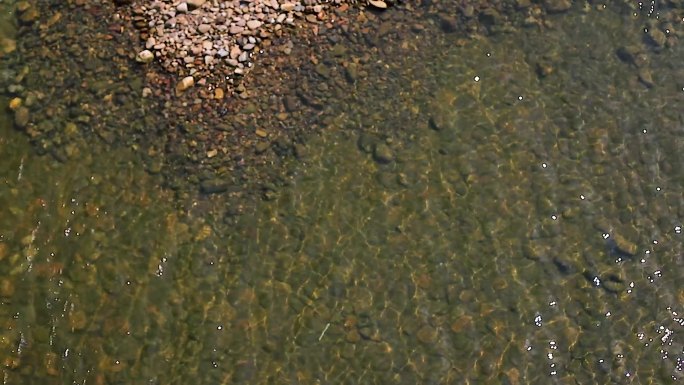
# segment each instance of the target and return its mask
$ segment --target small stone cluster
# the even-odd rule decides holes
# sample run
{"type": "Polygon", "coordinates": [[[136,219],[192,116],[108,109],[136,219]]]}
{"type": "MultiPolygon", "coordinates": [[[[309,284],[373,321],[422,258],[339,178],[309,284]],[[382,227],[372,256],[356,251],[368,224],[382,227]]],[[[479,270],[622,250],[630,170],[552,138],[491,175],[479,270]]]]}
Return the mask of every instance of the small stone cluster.
{"type": "MultiPolygon", "coordinates": [[[[269,44],[273,35],[280,35],[284,26],[294,25],[296,19],[303,19],[315,23],[328,7],[342,5],[346,0],[336,0],[324,2],[320,0],[255,0],[251,1],[229,0],[157,0],[152,2],[138,2],[133,5],[133,20],[136,26],[142,30],[142,36],[145,41],[145,49],[137,53],[137,61],[145,63],[152,62],[156,58],[165,70],[185,77],[192,76],[201,83],[207,77],[225,76],[229,81],[234,77],[246,74],[251,66],[254,53],[269,44]]],[[[175,90],[180,93],[187,87],[181,86],[175,90]]]]}

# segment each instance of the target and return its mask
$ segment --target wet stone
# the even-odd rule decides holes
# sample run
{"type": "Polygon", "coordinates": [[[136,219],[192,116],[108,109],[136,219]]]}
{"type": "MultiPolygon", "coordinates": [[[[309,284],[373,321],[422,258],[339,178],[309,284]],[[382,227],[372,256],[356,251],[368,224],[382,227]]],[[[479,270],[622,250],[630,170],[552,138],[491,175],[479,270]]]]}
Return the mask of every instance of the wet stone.
{"type": "Polygon", "coordinates": [[[315,68],[315,72],[321,76],[325,78],[327,78],[330,74],[330,68],[326,65],[322,63],[319,63],[315,68]]]}
{"type": "Polygon", "coordinates": [[[150,63],[154,58],[154,54],[150,51],[146,49],[138,53],[135,60],[141,63],[150,63]]]}
{"type": "Polygon", "coordinates": [[[184,78],[176,85],[176,93],[179,94],[183,93],[186,90],[194,85],[194,80],[193,76],[188,76],[184,78]]]}
{"type": "Polygon", "coordinates": [[[288,95],[283,98],[283,104],[285,108],[288,112],[293,112],[297,111],[297,98],[292,95],[288,95]]]}
{"type": "Polygon", "coordinates": [[[229,185],[227,181],[219,178],[215,178],[211,179],[205,180],[200,183],[200,189],[202,193],[209,194],[213,194],[222,193],[228,190],[229,185]]]}
{"type": "Polygon", "coordinates": [[[438,334],[435,328],[428,325],[425,325],[419,329],[416,335],[418,340],[422,343],[427,344],[433,344],[437,340],[438,334]]]}
{"type": "Polygon", "coordinates": [[[0,297],[4,297],[6,298],[10,297],[14,294],[15,290],[14,282],[12,280],[5,278],[0,281],[0,297]]]}
{"type": "Polygon", "coordinates": [[[440,14],[439,17],[440,26],[444,32],[451,33],[456,32],[458,29],[458,19],[450,15],[444,14],[440,14]]]}
{"type": "Polygon", "coordinates": [[[660,30],[656,28],[650,28],[647,34],[647,41],[652,45],[657,48],[662,48],[666,44],[667,38],[665,34],[660,30]]]}
{"type": "Polygon", "coordinates": [[[487,8],[479,14],[479,18],[482,23],[488,26],[501,25],[503,20],[503,16],[495,9],[491,8],[487,8]]]}
{"type": "Polygon", "coordinates": [[[14,117],[15,121],[15,125],[20,128],[25,128],[29,121],[30,115],[28,108],[24,107],[20,107],[15,110],[15,115],[14,117]]]}
{"type": "Polygon", "coordinates": [[[638,72],[638,77],[639,81],[647,87],[650,88],[654,87],[655,85],[652,75],[651,71],[649,69],[645,68],[641,68],[638,72]]]}
{"type": "Polygon", "coordinates": [[[617,49],[616,53],[619,59],[626,63],[636,65],[636,58],[640,53],[640,47],[634,45],[630,46],[622,46],[617,49]]]}
{"type": "Polygon", "coordinates": [[[375,147],[373,151],[373,159],[377,162],[382,164],[386,164],[394,161],[394,155],[391,149],[388,145],[383,143],[378,143],[375,147]]]}
{"type": "Polygon", "coordinates": [[[352,84],[356,83],[357,80],[359,75],[358,74],[358,65],[355,63],[349,63],[345,68],[345,78],[348,82],[352,84]]]}
{"type": "Polygon", "coordinates": [[[605,290],[611,293],[618,293],[624,291],[626,287],[625,282],[617,277],[609,276],[601,281],[601,284],[604,289],[605,290]]]}
{"type": "Polygon", "coordinates": [[[568,11],[571,7],[572,4],[570,0],[545,0],[544,5],[547,11],[551,13],[558,13],[568,11]]]}
{"type": "Polygon", "coordinates": [[[456,333],[460,333],[468,329],[472,326],[472,317],[471,317],[467,315],[463,315],[459,317],[455,320],[455,321],[451,323],[450,327],[452,331],[456,333]]]}
{"type": "Polygon", "coordinates": [[[69,313],[69,325],[72,330],[81,330],[85,328],[87,324],[87,318],[85,312],[81,310],[77,310],[69,313]]]}
{"type": "Polygon", "coordinates": [[[298,143],[293,145],[294,153],[296,158],[301,160],[307,157],[309,152],[306,146],[298,143]]]}
{"type": "Polygon", "coordinates": [[[638,251],[638,246],[634,243],[625,238],[619,234],[615,234],[611,237],[615,243],[616,249],[620,252],[626,254],[630,256],[635,256],[638,251]]]}
{"type": "Polygon", "coordinates": [[[267,151],[270,147],[270,143],[268,142],[258,142],[255,146],[255,151],[257,154],[261,154],[267,151]]]}
{"type": "Polygon", "coordinates": [[[39,11],[34,6],[30,6],[29,8],[22,12],[20,16],[19,15],[19,20],[23,23],[27,24],[31,24],[32,23],[38,19],[40,15],[39,11]]]}

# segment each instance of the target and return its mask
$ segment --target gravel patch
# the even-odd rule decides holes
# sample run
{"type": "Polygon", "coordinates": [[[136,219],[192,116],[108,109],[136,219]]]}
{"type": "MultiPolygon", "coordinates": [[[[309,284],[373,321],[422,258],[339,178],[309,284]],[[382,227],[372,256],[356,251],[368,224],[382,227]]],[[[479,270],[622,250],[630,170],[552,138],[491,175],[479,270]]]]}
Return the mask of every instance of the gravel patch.
{"type": "Polygon", "coordinates": [[[247,74],[252,67],[256,56],[264,48],[272,45],[273,39],[282,35],[285,28],[300,23],[315,23],[326,20],[326,12],[332,7],[347,7],[349,2],[344,0],[322,1],[309,0],[299,1],[268,0],[240,1],[203,0],[175,1],[163,0],[150,2],[139,1],[132,3],[133,22],[140,29],[144,45],[136,52],[140,62],[149,62],[150,52],[166,71],[178,74],[180,80],[192,75],[196,81],[210,78],[212,83],[226,83],[236,86],[235,79],[247,74]]]}

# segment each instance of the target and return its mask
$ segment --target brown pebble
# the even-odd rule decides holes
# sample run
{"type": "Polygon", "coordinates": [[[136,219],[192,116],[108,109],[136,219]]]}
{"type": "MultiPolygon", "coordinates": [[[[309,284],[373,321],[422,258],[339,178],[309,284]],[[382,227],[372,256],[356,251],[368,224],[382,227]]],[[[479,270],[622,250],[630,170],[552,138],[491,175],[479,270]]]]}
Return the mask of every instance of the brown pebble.
{"type": "Polygon", "coordinates": [[[60,357],[56,353],[52,352],[45,353],[45,359],[44,361],[46,373],[51,376],[55,376],[59,375],[59,368],[61,361],[60,357]]]}
{"type": "Polygon", "coordinates": [[[467,328],[469,328],[472,324],[472,317],[471,317],[467,315],[462,315],[454,321],[451,325],[451,330],[454,332],[458,333],[463,331],[467,328]]]}
{"type": "Polygon", "coordinates": [[[260,129],[256,129],[255,134],[260,137],[264,138],[268,136],[268,133],[264,130],[260,129]]]}
{"type": "Polygon", "coordinates": [[[225,95],[224,90],[221,88],[216,88],[214,92],[214,98],[217,99],[223,99],[225,95]]]}
{"type": "Polygon", "coordinates": [[[28,123],[30,118],[30,114],[28,109],[25,107],[18,107],[15,111],[15,123],[17,127],[22,128],[26,127],[28,123]]]}
{"type": "Polygon", "coordinates": [[[15,291],[15,287],[13,281],[7,278],[5,278],[0,281],[0,296],[3,297],[10,297],[13,295],[15,291]]]}
{"type": "Polygon", "coordinates": [[[348,332],[345,337],[346,341],[352,343],[356,343],[360,341],[361,337],[359,333],[356,329],[353,329],[348,332]]]}
{"type": "Polygon", "coordinates": [[[77,330],[81,330],[85,328],[87,324],[87,318],[85,312],[81,310],[77,310],[69,313],[69,317],[68,319],[70,327],[73,331],[77,330]]]}
{"type": "Polygon", "coordinates": [[[425,325],[419,329],[417,333],[417,337],[420,342],[427,344],[431,344],[435,342],[437,338],[437,333],[436,329],[428,325],[425,325]]]}
{"type": "Polygon", "coordinates": [[[176,94],[179,95],[183,93],[186,90],[194,85],[194,79],[192,76],[188,76],[181,79],[181,80],[176,86],[176,94]]]}
{"type": "Polygon", "coordinates": [[[297,99],[295,96],[291,95],[286,95],[283,100],[283,104],[285,108],[288,112],[293,112],[297,110],[297,99]]]}

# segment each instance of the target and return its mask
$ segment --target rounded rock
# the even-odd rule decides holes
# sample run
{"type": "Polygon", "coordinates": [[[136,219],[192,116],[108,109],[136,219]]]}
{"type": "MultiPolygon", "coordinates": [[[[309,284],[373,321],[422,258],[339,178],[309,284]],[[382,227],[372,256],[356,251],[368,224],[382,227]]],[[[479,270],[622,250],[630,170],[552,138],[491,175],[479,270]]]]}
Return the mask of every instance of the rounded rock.
{"type": "Polygon", "coordinates": [[[258,28],[262,25],[262,22],[257,20],[250,20],[248,21],[247,22],[247,26],[249,29],[254,30],[258,28]]]}
{"type": "Polygon", "coordinates": [[[389,146],[383,143],[379,143],[374,147],[373,154],[373,159],[377,162],[383,164],[391,163],[394,159],[394,155],[392,151],[389,146]]]}
{"type": "Polygon", "coordinates": [[[20,128],[25,128],[28,123],[30,119],[30,113],[27,107],[18,107],[15,111],[15,125],[20,128]]]}
{"type": "Polygon", "coordinates": [[[154,55],[151,51],[146,49],[138,53],[136,57],[136,61],[142,63],[149,63],[154,60],[154,55]]]}
{"type": "Polygon", "coordinates": [[[176,93],[179,94],[183,93],[184,91],[193,86],[194,86],[194,77],[192,76],[188,76],[184,78],[176,85],[176,93]]]}
{"type": "Polygon", "coordinates": [[[374,7],[380,9],[385,9],[388,7],[386,3],[384,1],[380,0],[369,0],[369,4],[374,7]]]}

